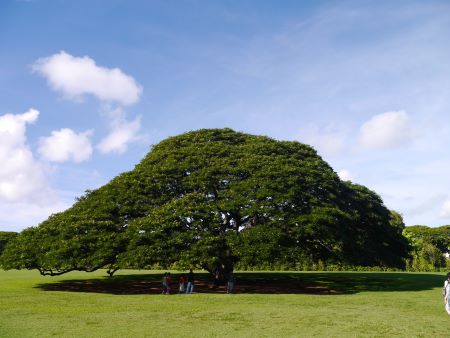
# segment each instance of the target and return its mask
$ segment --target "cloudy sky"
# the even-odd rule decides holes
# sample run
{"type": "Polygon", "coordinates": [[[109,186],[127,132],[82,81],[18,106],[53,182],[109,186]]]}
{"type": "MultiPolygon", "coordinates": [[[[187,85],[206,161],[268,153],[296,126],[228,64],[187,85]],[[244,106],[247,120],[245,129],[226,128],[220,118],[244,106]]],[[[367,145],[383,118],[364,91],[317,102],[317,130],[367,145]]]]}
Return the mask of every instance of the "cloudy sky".
{"type": "Polygon", "coordinates": [[[121,172],[132,169],[148,151],[150,146],[169,136],[200,128],[229,127],[239,131],[265,135],[282,140],[296,140],[312,145],[343,179],[366,185],[381,195],[388,207],[401,212],[407,225],[422,224],[437,226],[450,223],[450,3],[446,1],[230,1],[23,0],[0,1],[0,230],[17,231],[37,224],[53,213],[67,208],[87,189],[99,187],[121,172]]]}

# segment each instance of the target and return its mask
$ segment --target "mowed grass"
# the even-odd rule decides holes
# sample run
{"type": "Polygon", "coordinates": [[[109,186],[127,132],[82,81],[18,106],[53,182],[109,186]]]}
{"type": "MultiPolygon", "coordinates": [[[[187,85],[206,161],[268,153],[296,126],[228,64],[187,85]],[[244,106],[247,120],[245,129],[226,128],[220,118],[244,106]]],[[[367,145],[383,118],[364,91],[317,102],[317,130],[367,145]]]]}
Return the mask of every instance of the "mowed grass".
{"type": "Polygon", "coordinates": [[[310,272],[258,272],[237,273],[237,294],[228,295],[223,293],[223,287],[212,292],[203,284],[209,276],[198,273],[200,292],[189,295],[160,295],[158,287],[162,272],[140,271],[118,271],[114,278],[105,277],[104,271],[89,273],[74,272],[58,277],[43,277],[34,271],[0,271],[0,337],[166,337],[170,336],[193,337],[366,337],[448,337],[450,333],[450,318],[444,310],[441,289],[445,274],[431,273],[310,272]]]}

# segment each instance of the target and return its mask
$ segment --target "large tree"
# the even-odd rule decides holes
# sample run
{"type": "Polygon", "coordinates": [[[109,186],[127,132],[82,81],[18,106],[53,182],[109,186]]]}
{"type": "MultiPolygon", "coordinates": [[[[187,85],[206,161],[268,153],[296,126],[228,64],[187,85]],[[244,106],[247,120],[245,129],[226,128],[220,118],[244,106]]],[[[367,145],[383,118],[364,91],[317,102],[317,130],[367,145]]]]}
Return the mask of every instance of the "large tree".
{"type": "Polygon", "coordinates": [[[58,274],[73,270],[90,271],[107,266],[111,273],[120,267],[144,267],[157,264],[164,267],[200,267],[212,272],[227,273],[238,260],[250,265],[278,262],[291,263],[306,257],[313,261],[343,262],[349,264],[400,266],[407,253],[407,245],[398,228],[391,224],[391,215],[379,196],[365,187],[341,181],[331,167],[319,157],[314,149],[298,142],[278,141],[265,137],[238,133],[228,129],[206,129],[187,133],[167,139],[156,145],[134,170],[119,176],[106,185],[83,196],[69,210],[53,216],[37,227],[26,230],[17,239],[17,245],[8,247],[3,257],[3,266],[7,268],[18,267],[37,268],[44,274],[58,274]]]}

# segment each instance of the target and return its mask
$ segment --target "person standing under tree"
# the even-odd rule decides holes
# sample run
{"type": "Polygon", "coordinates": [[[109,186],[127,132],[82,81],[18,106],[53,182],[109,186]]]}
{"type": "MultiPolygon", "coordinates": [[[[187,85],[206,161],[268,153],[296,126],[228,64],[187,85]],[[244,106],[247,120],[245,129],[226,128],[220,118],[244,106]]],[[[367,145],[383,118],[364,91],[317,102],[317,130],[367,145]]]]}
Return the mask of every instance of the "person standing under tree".
{"type": "Polygon", "coordinates": [[[170,294],[171,288],[171,276],[170,272],[167,272],[166,278],[166,282],[167,294],[170,294]]]}
{"type": "Polygon", "coordinates": [[[235,277],[233,272],[232,270],[229,274],[228,278],[227,289],[227,294],[232,294],[235,286],[235,277]]]}
{"type": "Polygon", "coordinates": [[[194,287],[194,274],[191,268],[190,271],[187,277],[187,282],[188,282],[186,290],[186,294],[192,294],[194,287]]]}
{"type": "Polygon", "coordinates": [[[217,289],[219,287],[220,279],[220,275],[218,270],[217,269],[213,280],[212,290],[213,289],[217,289]]]}
{"type": "Polygon", "coordinates": [[[448,314],[450,315],[450,272],[448,273],[447,274],[447,278],[444,283],[444,289],[443,291],[445,308],[448,314]]]}
{"type": "Polygon", "coordinates": [[[162,279],[162,283],[163,289],[162,294],[166,294],[167,292],[167,272],[166,272],[163,277],[162,279]]]}
{"type": "Polygon", "coordinates": [[[185,291],[185,279],[184,275],[181,275],[179,278],[179,293],[184,293],[185,291]]]}

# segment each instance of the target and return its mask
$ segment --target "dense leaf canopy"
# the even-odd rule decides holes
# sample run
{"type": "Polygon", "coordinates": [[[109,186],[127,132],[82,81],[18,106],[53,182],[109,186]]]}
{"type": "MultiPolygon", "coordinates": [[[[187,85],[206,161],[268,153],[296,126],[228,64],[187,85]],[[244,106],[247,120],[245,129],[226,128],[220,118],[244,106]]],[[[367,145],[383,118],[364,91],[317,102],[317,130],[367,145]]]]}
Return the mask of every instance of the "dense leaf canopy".
{"type": "Polygon", "coordinates": [[[428,243],[433,245],[439,249],[443,253],[450,252],[450,225],[446,225],[439,227],[431,228],[427,226],[421,225],[416,225],[414,226],[409,226],[404,229],[404,232],[407,237],[412,239],[415,242],[419,242],[428,243]]]}
{"type": "Polygon", "coordinates": [[[449,267],[450,261],[446,259],[444,255],[450,251],[450,226],[448,225],[432,228],[423,225],[407,226],[403,232],[404,236],[408,239],[411,247],[411,259],[407,260],[407,268],[416,271],[437,271],[440,269],[449,267]]]}
{"type": "Polygon", "coordinates": [[[407,243],[402,234],[403,226],[392,222],[392,215],[377,194],[363,186],[341,181],[331,167],[317,155],[314,149],[298,142],[278,141],[265,137],[239,133],[229,129],[207,129],[187,133],[166,139],[154,147],[134,170],[120,175],[101,188],[88,192],[66,211],[52,216],[38,226],[24,230],[5,251],[1,260],[4,268],[37,268],[44,274],[58,274],[73,270],[92,271],[101,267],[108,267],[111,273],[120,267],[200,267],[212,272],[226,273],[238,262],[251,266],[266,263],[280,262],[289,264],[303,259],[361,265],[400,266],[407,255],[407,243]]]}
{"type": "Polygon", "coordinates": [[[9,241],[14,238],[19,234],[15,232],[10,232],[0,231],[0,256],[1,254],[9,241]]]}

